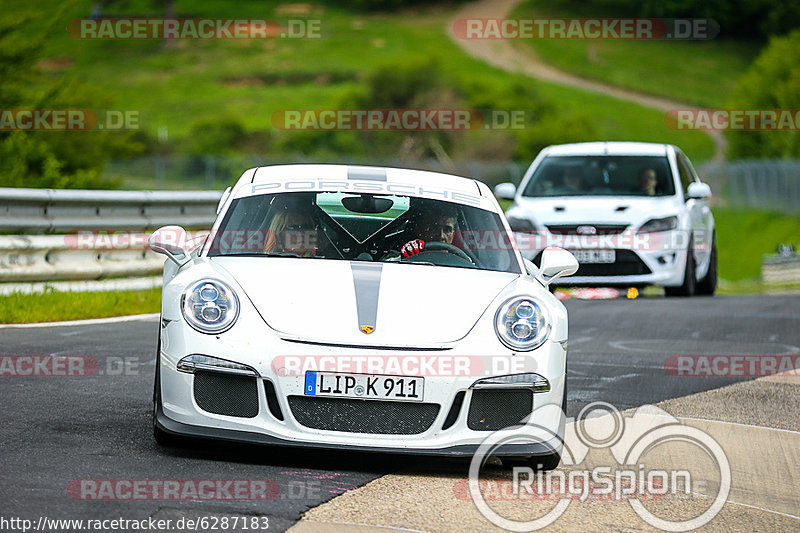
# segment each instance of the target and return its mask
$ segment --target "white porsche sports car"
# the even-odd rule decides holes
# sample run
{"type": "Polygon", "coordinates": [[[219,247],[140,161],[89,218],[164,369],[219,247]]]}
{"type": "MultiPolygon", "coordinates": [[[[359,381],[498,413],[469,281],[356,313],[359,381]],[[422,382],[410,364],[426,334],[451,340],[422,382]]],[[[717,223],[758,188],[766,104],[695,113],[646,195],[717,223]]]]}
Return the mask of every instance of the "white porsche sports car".
{"type": "Polygon", "coordinates": [[[490,189],[476,180],[425,171],[337,165],[286,165],[249,169],[223,197],[211,233],[194,246],[185,245],[186,233],[177,225],[158,229],[150,238],[151,249],[166,255],[154,401],[154,435],[161,444],[186,436],[280,445],[469,456],[489,433],[528,422],[530,441],[503,446],[496,455],[531,458],[547,469],[558,465],[566,395],[567,314],[564,307],[546,288],[547,284],[578,269],[574,256],[556,247],[545,251],[538,268],[518,254],[505,217],[490,189]]]}
{"type": "Polygon", "coordinates": [[[524,257],[538,262],[541,251],[548,246],[559,246],[570,250],[578,259],[581,268],[565,283],[572,285],[664,286],[667,295],[686,296],[714,293],[717,285],[717,262],[714,219],[709,206],[710,187],[700,181],[689,159],[674,145],[633,142],[592,142],[550,146],[542,150],[531,165],[518,188],[509,182],[495,187],[497,197],[514,201],[506,213],[524,257]]]}

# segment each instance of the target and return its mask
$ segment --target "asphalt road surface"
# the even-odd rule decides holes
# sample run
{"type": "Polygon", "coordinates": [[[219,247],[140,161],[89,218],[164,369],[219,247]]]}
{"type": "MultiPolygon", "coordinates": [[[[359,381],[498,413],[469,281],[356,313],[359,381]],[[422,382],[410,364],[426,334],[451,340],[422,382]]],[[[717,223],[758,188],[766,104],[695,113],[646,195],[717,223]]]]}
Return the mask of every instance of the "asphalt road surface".
{"type": "MultiPolygon", "coordinates": [[[[157,322],[153,319],[101,324],[0,329],[0,356],[81,355],[95,358],[99,372],[87,377],[0,377],[0,396],[4,410],[0,432],[0,518],[26,518],[38,523],[39,517],[73,519],[160,519],[268,516],[270,530],[283,530],[295,523],[304,511],[379,476],[428,461],[442,461],[389,455],[278,449],[266,447],[200,443],[184,448],[161,448],[152,440],[150,415],[157,322]],[[279,490],[271,501],[89,501],[76,498],[67,488],[85,480],[267,480],[279,490]]],[[[589,301],[567,300],[570,317],[568,415],[574,416],[584,404],[601,399],[625,409],[715,388],[749,378],[672,376],[665,367],[671,355],[763,355],[800,353],[800,296],[739,296],[684,299],[645,298],[634,300],[589,301]]]]}

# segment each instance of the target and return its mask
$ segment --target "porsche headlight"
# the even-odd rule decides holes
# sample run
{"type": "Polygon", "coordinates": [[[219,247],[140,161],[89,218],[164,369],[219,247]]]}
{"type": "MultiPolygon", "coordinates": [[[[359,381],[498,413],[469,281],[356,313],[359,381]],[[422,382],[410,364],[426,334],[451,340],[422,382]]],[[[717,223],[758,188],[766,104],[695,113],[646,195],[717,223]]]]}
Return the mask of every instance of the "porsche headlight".
{"type": "Polygon", "coordinates": [[[495,319],[495,328],[500,341],[513,350],[528,351],[535,349],[545,341],[550,331],[550,326],[540,305],[530,298],[516,297],[507,301],[498,309],[495,319]]]}
{"type": "Polygon", "coordinates": [[[239,309],[239,302],[233,290],[225,284],[217,280],[205,279],[195,283],[185,290],[182,301],[182,313],[188,324],[202,333],[213,334],[224,332],[232,326],[238,317],[239,309]]]}

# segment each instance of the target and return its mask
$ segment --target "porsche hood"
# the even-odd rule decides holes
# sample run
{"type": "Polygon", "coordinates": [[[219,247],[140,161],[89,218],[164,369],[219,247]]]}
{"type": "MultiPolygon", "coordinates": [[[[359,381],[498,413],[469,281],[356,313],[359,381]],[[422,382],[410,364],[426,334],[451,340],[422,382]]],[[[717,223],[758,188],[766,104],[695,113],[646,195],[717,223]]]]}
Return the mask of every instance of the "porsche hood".
{"type": "Polygon", "coordinates": [[[489,305],[504,288],[520,276],[512,273],[419,265],[282,258],[273,258],[254,261],[234,258],[216,258],[212,261],[224,269],[236,280],[268,325],[284,337],[331,344],[412,347],[435,346],[456,341],[467,335],[489,305]]]}

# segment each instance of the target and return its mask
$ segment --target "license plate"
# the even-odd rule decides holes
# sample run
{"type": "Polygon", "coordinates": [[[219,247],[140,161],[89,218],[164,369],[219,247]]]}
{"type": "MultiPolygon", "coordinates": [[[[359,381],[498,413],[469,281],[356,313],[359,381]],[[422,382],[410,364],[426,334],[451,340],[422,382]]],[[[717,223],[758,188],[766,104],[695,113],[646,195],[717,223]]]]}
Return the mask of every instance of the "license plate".
{"type": "Polygon", "coordinates": [[[575,257],[579,263],[615,263],[615,250],[569,250],[575,257]]]}
{"type": "Polygon", "coordinates": [[[423,401],[424,378],[418,377],[333,373],[313,371],[306,371],[304,393],[306,395],[389,400],[414,401],[423,401]]]}

